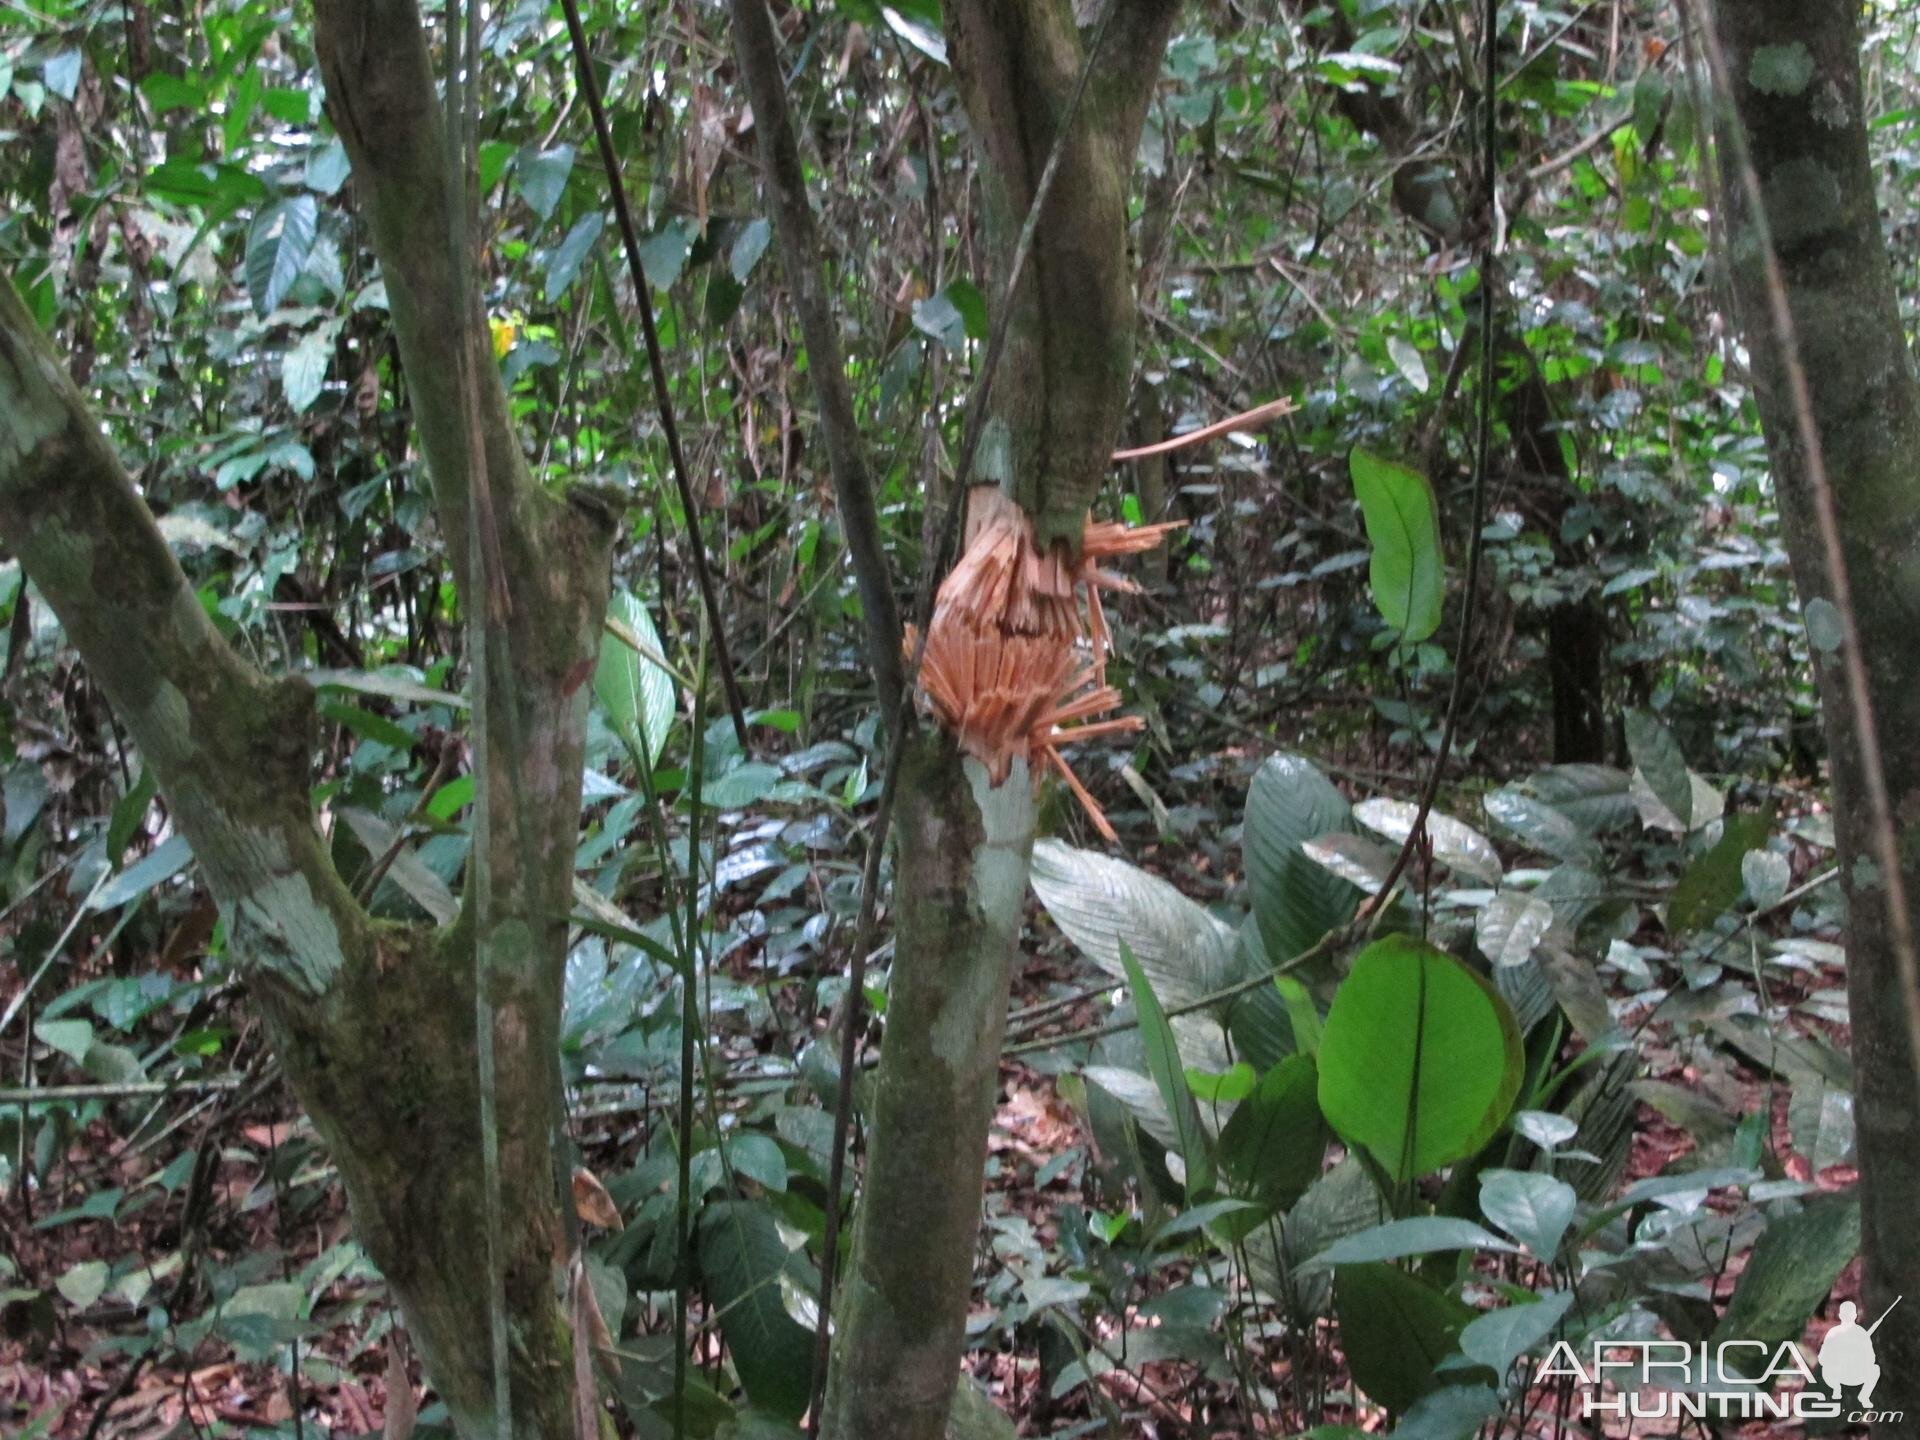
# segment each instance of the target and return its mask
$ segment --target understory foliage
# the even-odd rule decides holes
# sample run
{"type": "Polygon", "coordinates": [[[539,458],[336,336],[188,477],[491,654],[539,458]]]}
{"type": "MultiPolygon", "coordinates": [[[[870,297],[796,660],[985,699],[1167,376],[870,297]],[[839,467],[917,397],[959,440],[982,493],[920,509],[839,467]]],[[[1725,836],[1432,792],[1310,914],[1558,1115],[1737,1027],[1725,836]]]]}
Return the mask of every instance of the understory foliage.
{"type": "MultiPolygon", "coordinates": [[[[1839,888],[1810,660],[1839,644],[1831,607],[1798,607],[1721,257],[1708,84],[1689,5],[1501,3],[1498,206],[1475,141],[1477,19],[1462,6],[1402,0],[1246,5],[1206,0],[1183,9],[1140,143],[1131,216],[1141,315],[1127,444],[1147,444],[1285,395],[1296,407],[1251,434],[1113,469],[1095,518],[1185,526],[1124,566],[1141,593],[1108,598],[1109,679],[1145,727],[1067,753],[1119,836],[1108,845],[1068,790],[1048,781],[1008,1034],[957,1428],[981,1435],[1573,1435],[1579,1389],[1533,1378],[1556,1341],[1800,1339],[1850,1280],[1860,1238],[1839,888]],[[1556,614],[1583,605],[1605,708],[1604,756],[1555,756],[1556,614]],[[1404,872],[1394,864],[1415,825],[1458,675],[1453,761],[1404,872]],[[1492,419],[1481,529],[1471,532],[1475,421],[1492,419]],[[1494,394],[1479,388],[1481,287],[1493,285],[1494,394]]],[[[480,41],[479,264],[496,359],[538,484],[593,483],[618,513],[613,599],[591,692],[560,1055],[588,1282],[608,1332],[602,1396],[622,1435],[793,1436],[810,1399],[845,972],[887,751],[792,299],[781,278],[723,6],[598,0],[585,8],[701,513],[682,509],[648,381],[635,302],[558,11],[532,1],[491,10],[480,41]],[[747,711],[736,733],[694,580],[704,544],[747,711]],[[691,1296],[693,1365],[675,1365],[675,1292],[691,1296]],[[680,1252],[682,1153],[696,1217],[680,1252]]],[[[335,866],[377,918],[445,922],[456,914],[473,821],[466,628],[348,155],[325,117],[308,7],[39,2],[0,7],[0,264],[98,412],[214,626],[267,673],[303,677],[319,696],[314,801],[335,866]]],[[[0,1423],[27,1436],[372,1434],[417,1387],[382,1278],[351,1235],[336,1174],[241,993],[224,926],[148,769],[16,560],[0,561],[0,1423]]],[[[901,606],[934,546],[990,315],[973,156],[934,0],[772,7],[901,606]]],[[[1867,7],[1867,118],[1906,315],[1920,295],[1915,11],[1867,7]]],[[[889,953],[867,968],[867,1066],[885,1033],[889,953]]],[[[413,1434],[452,1433],[429,1392],[413,1434]]]]}

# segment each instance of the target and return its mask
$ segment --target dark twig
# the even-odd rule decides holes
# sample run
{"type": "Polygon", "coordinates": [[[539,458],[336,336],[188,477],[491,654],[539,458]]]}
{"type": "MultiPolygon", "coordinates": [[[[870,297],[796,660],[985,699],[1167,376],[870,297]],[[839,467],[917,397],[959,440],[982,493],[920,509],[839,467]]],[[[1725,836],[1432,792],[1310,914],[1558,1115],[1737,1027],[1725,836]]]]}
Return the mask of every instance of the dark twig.
{"type": "Polygon", "coordinates": [[[732,663],[725,626],[706,553],[699,506],[693,494],[665,370],[647,277],[616,151],[592,63],[587,35],[575,0],[562,0],[581,90],[589,110],[639,310],[658,416],[666,439],[675,486],[686,520],[695,576],[709,620],[714,653],[736,736],[743,751],[750,748],[743,696],[732,663]]]}

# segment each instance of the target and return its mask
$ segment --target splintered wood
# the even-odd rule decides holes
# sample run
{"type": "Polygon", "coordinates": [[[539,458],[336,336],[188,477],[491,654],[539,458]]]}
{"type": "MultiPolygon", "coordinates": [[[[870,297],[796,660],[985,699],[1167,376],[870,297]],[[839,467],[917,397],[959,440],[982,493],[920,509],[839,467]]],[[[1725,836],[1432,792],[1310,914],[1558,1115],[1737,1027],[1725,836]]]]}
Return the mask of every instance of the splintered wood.
{"type": "MultiPolygon", "coordinates": [[[[1181,521],[1132,528],[1113,522],[1087,522],[1078,562],[1059,550],[1037,551],[1030,521],[1019,506],[996,489],[981,487],[970,492],[965,549],[938,593],[918,682],[919,693],[940,723],[958,738],[961,749],[984,765],[994,786],[1006,781],[1015,759],[1024,756],[1035,771],[1044,763],[1059,773],[1105,839],[1118,839],[1102,810],[1059,752],[1062,744],[1140,730],[1145,722],[1137,715],[1105,717],[1121,703],[1120,692],[1106,682],[1105,661],[1111,644],[1099,597],[1101,589],[1134,590],[1132,582],[1099,566],[1104,559],[1151,550],[1181,521]]],[[[911,655],[917,637],[909,632],[906,648],[911,655]]]]}

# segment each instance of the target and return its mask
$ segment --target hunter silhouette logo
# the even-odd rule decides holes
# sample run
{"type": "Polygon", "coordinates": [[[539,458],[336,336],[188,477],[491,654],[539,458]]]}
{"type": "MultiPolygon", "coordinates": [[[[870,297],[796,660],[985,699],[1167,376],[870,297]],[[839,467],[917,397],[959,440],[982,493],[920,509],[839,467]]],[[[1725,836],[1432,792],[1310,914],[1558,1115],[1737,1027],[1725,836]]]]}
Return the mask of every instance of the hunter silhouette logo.
{"type": "Polygon", "coordinates": [[[1902,1300],[1896,1298],[1870,1326],[1861,1326],[1856,1303],[1841,1302],[1837,1322],[1823,1338],[1814,1363],[1809,1363],[1810,1348],[1788,1341],[1775,1346],[1754,1340],[1728,1339],[1706,1345],[1659,1339],[1595,1339],[1584,1362],[1566,1340],[1554,1345],[1535,1381],[1570,1380],[1582,1389],[1582,1418],[1610,1416],[1627,1419],[1757,1420],[1898,1422],[1904,1412],[1873,1407],[1882,1375],[1873,1337],[1902,1300]],[[1844,1400],[1842,1391],[1859,1391],[1852,1404],[1844,1400]]]}
{"type": "Polygon", "coordinates": [[[1873,1394],[1881,1376],[1872,1337],[1900,1301],[1898,1297],[1871,1327],[1863,1328],[1857,1323],[1858,1307],[1851,1301],[1843,1302],[1839,1308],[1839,1323],[1830,1330],[1821,1344],[1818,1359],[1821,1376],[1835,1400],[1840,1400],[1842,1387],[1860,1386],[1859,1404],[1862,1409],[1871,1409],[1873,1394]]]}

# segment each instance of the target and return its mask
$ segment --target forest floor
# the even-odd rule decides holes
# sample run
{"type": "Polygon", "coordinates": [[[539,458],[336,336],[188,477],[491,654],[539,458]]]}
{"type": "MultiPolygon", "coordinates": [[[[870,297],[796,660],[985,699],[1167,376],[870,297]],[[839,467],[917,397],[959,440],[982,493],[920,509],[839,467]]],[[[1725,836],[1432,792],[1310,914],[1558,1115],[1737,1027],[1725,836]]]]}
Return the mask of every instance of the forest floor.
{"type": "MultiPolygon", "coordinates": [[[[135,1147],[101,1125],[75,1136],[50,1185],[0,1194],[0,1235],[13,1270],[0,1314],[0,1430],[52,1440],[152,1440],[187,1435],[380,1436],[391,1385],[420,1385],[418,1370],[389,1348],[390,1321],[376,1278],[352,1267],[324,1274],[350,1233],[345,1205],[286,1086],[267,1070],[261,1083],[241,1093],[162,1101],[165,1123],[135,1147]],[[181,1199],[201,1154],[210,1166],[200,1233],[213,1267],[228,1276],[322,1288],[313,1328],[297,1342],[248,1347],[193,1335],[193,1313],[208,1297],[196,1286],[181,1314],[159,1321],[178,1281],[181,1199]],[[71,1279],[93,1261],[121,1264],[130,1256],[153,1257],[148,1285],[78,1294],[71,1279]],[[121,1207],[116,1222],[87,1216],[101,1192],[147,1198],[121,1207]],[[138,1359],[128,1348],[161,1322],[171,1325],[165,1343],[138,1359]],[[26,1297],[60,1286],[51,1306],[26,1297]]],[[[1036,1345],[1002,1345],[973,1352],[969,1367],[1025,1436],[1105,1436],[1110,1414],[1127,1414],[1127,1432],[1152,1440],[1294,1434],[1294,1420],[1244,1401],[1237,1387],[1190,1364],[1157,1360],[1116,1369],[1055,1400],[1036,1345]]],[[[1083,1203],[1075,1169],[1051,1163],[1089,1141],[1075,1112],[1043,1072],[1009,1060],[990,1142],[988,1214],[1024,1219],[1049,1253],[1056,1248],[1061,1207],[1083,1203]]],[[[1811,1175],[1787,1133],[1786,1094],[1738,1056],[1716,1079],[1721,1105],[1743,1116],[1771,1107],[1774,1149],[1789,1177],[1840,1190],[1857,1178],[1846,1164],[1811,1175]]],[[[1637,1116],[1627,1180],[1665,1173],[1696,1146],[1689,1133],[1643,1102],[1637,1116]]],[[[1015,1006],[1036,1003],[1087,977],[1071,954],[1051,949],[1027,957],[1016,985],[1015,1006]]],[[[1645,1038],[1651,1078],[1691,1090],[1703,1082],[1684,1044],[1655,1016],[1645,1038]]],[[[1372,1432],[1390,1429],[1383,1411],[1353,1402],[1332,1354],[1322,1419],[1372,1432]]],[[[608,1124],[586,1150],[598,1174],[613,1175],[632,1162],[635,1127],[608,1124]]],[[[1556,1397],[1542,1392],[1527,1438],[1593,1433],[1556,1417],[1556,1397]]],[[[1720,1432],[1747,1440],[1803,1435],[1803,1427],[1776,1422],[1720,1432]]],[[[1092,998],[1058,1016],[1063,1031],[1098,1023],[1101,1001],[1092,998]]],[[[1809,991],[1845,983],[1838,966],[1785,978],[1809,991]]],[[[1276,1359],[1258,1377],[1286,1406],[1291,1377],[1276,1359]]],[[[1741,1271],[1737,1257],[1719,1280],[1714,1297],[1724,1303],[1741,1271]]],[[[1842,1275],[1834,1302],[1858,1292],[1858,1261],[1842,1275]]],[[[80,964],[127,973],[125,957],[97,956],[80,964]]],[[[716,1373],[724,1356],[710,1337],[698,1359],[716,1373]]],[[[1188,858],[1162,856],[1153,863],[1177,881],[1188,858]]],[[[1656,1437],[1660,1429],[1608,1425],[1605,1435],[1656,1437]]],[[[1824,1036],[1845,1048],[1845,1027],[1823,1023],[1824,1036]]],[[[1218,887],[1217,877],[1190,876],[1204,890],[1218,887]]],[[[1813,1347],[1827,1321],[1816,1316],[1813,1347]]],[[[737,978],[754,979],[750,958],[737,978]]],[[[982,1329],[994,1317],[982,1300],[982,1329]]]]}

